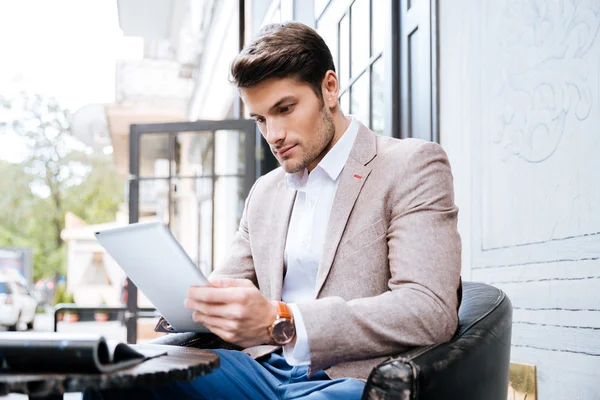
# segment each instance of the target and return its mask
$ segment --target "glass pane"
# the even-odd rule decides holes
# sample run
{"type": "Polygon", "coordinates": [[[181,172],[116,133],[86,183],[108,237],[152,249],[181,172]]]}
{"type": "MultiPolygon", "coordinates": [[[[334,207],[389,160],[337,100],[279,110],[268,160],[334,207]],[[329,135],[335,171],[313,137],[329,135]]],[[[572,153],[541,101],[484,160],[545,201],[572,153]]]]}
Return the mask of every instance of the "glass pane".
{"type": "Polygon", "coordinates": [[[196,265],[200,264],[202,260],[207,269],[210,265],[210,259],[212,234],[212,178],[181,178],[171,180],[171,222],[169,227],[177,240],[196,265]],[[200,235],[202,229],[209,235],[200,235]],[[201,243],[208,242],[207,246],[202,247],[201,243]],[[202,250],[208,254],[203,254],[202,250]]]}
{"type": "Polygon", "coordinates": [[[219,177],[215,182],[215,213],[214,236],[215,266],[219,265],[230,252],[230,246],[234,235],[238,228],[245,201],[244,188],[244,179],[235,177],[219,177]]]}
{"type": "MultiPolygon", "coordinates": [[[[168,224],[169,220],[169,214],[168,195],[169,191],[168,184],[168,179],[148,179],[139,181],[139,198],[138,203],[139,221],[159,221],[168,224]]],[[[155,307],[138,287],[138,307],[155,307]]]]}
{"type": "Polygon", "coordinates": [[[333,25],[337,28],[338,23],[345,13],[347,13],[349,7],[353,0],[332,0],[331,2],[321,17],[317,22],[317,28],[320,29],[328,25],[330,26],[333,25]]]}
{"type": "Polygon", "coordinates": [[[148,179],[139,182],[139,220],[154,220],[161,221],[167,224],[169,222],[168,199],[169,188],[167,179],[148,179]]]}
{"type": "Polygon", "coordinates": [[[323,24],[332,24],[337,25],[344,13],[348,12],[348,9],[354,0],[331,0],[322,15],[317,22],[317,26],[319,27],[323,24]]]}
{"type": "Polygon", "coordinates": [[[193,261],[206,273],[210,273],[211,269],[212,237],[212,178],[205,177],[201,178],[181,178],[172,180],[171,189],[170,228],[173,234],[193,261]]]}
{"type": "Polygon", "coordinates": [[[140,136],[140,150],[139,154],[140,158],[140,176],[149,177],[169,177],[169,156],[168,151],[169,135],[166,133],[147,133],[140,136]]]}
{"type": "Polygon", "coordinates": [[[213,143],[213,133],[210,131],[202,132],[186,132],[177,134],[175,142],[175,174],[179,176],[185,176],[208,175],[212,174],[213,154],[212,141],[213,143]]]}
{"type": "Polygon", "coordinates": [[[338,26],[336,22],[329,24],[323,24],[319,25],[318,32],[325,42],[331,52],[338,76],[339,78],[339,73],[338,46],[338,26]]]}
{"type": "Polygon", "coordinates": [[[351,86],[351,112],[354,117],[367,126],[370,126],[369,117],[370,108],[369,105],[369,72],[367,71],[351,86]]]}
{"type": "Polygon", "coordinates": [[[278,7],[277,8],[273,14],[270,23],[280,23],[281,21],[281,9],[282,8],[278,7]]]}
{"type": "Polygon", "coordinates": [[[281,20],[284,21],[289,21],[293,19],[293,1],[291,0],[281,0],[280,6],[281,14],[281,20]]]}
{"type": "Polygon", "coordinates": [[[387,25],[388,25],[391,14],[391,8],[388,1],[378,0],[372,0],[372,19],[373,23],[372,36],[372,51],[371,55],[373,56],[378,54],[384,50],[385,42],[385,30],[387,25]]]}
{"type": "Polygon", "coordinates": [[[346,91],[340,98],[340,105],[342,112],[346,115],[350,114],[349,91],[346,91]]]}
{"type": "Polygon", "coordinates": [[[349,62],[349,40],[350,36],[349,29],[349,22],[348,15],[345,15],[341,21],[340,20],[338,38],[339,36],[339,58],[338,65],[339,71],[338,73],[340,81],[340,87],[345,88],[348,82],[350,77],[349,62]]]}
{"type": "Polygon", "coordinates": [[[215,166],[215,173],[219,175],[245,175],[245,132],[234,130],[221,130],[215,132],[215,151],[216,155],[215,166]]]}
{"type": "Polygon", "coordinates": [[[212,180],[206,179],[201,179],[196,182],[196,191],[198,198],[198,243],[199,252],[197,264],[201,269],[205,275],[209,275],[213,268],[212,263],[212,251],[213,229],[212,212],[213,214],[212,191],[212,180]]]}
{"type": "Polygon", "coordinates": [[[351,47],[352,51],[351,58],[351,71],[352,77],[357,76],[366,66],[370,57],[369,53],[370,31],[369,13],[370,9],[369,0],[356,0],[351,7],[351,26],[352,42],[351,47]]]}
{"type": "Polygon", "coordinates": [[[385,105],[384,66],[383,57],[380,57],[372,66],[372,84],[371,88],[372,92],[372,124],[371,129],[378,134],[384,134],[385,128],[385,105]]]}
{"type": "Polygon", "coordinates": [[[314,15],[315,19],[319,17],[322,13],[326,6],[329,1],[330,0],[314,0],[314,10],[315,14],[314,15]]]}

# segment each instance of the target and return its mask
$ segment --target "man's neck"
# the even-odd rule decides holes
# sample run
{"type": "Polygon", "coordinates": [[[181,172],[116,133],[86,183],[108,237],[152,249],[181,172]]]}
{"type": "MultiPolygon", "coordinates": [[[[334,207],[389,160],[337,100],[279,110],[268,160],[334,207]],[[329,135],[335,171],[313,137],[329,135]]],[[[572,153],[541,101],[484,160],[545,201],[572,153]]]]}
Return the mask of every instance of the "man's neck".
{"type": "Polygon", "coordinates": [[[334,121],[335,131],[334,137],[330,146],[332,148],[347,130],[350,124],[351,120],[349,117],[344,116],[339,108],[332,115],[334,121]]]}
{"type": "Polygon", "coordinates": [[[347,130],[351,122],[351,118],[344,116],[339,108],[335,108],[337,109],[332,113],[332,118],[334,122],[334,127],[335,131],[333,139],[327,147],[327,153],[331,150],[347,130]]]}
{"type": "Polygon", "coordinates": [[[335,145],[347,130],[351,122],[351,118],[344,116],[339,108],[335,108],[337,109],[332,112],[332,117],[334,124],[334,135],[332,140],[318,159],[308,166],[308,171],[309,173],[317,166],[320,161],[335,145]]]}

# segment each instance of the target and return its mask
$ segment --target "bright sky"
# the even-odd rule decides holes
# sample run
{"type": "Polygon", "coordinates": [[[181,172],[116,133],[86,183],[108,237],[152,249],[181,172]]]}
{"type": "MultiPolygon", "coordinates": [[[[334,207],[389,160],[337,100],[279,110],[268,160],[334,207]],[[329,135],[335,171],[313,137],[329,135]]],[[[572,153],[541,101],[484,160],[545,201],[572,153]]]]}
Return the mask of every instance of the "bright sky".
{"type": "MultiPolygon", "coordinates": [[[[20,0],[16,1],[0,1],[0,94],[5,94],[15,88],[57,97],[63,106],[74,112],[87,103],[113,103],[115,96],[115,63],[117,59],[131,58],[133,40],[124,40],[119,26],[116,0],[20,0]]],[[[23,149],[15,138],[2,137],[0,144],[0,159],[17,160],[23,149]]]]}

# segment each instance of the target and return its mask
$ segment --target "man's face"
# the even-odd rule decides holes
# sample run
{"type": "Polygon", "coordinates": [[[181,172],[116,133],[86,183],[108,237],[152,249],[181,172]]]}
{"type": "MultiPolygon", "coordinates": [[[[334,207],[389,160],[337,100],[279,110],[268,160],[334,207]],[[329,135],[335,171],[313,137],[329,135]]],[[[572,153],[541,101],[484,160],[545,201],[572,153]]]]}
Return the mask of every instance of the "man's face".
{"type": "Polygon", "coordinates": [[[262,134],[270,146],[271,150],[285,171],[289,173],[299,172],[305,168],[313,170],[329,149],[335,133],[334,123],[330,110],[326,108],[308,84],[299,82],[292,78],[271,78],[252,87],[241,89],[241,96],[251,115],[255,119],[262,134]]]}

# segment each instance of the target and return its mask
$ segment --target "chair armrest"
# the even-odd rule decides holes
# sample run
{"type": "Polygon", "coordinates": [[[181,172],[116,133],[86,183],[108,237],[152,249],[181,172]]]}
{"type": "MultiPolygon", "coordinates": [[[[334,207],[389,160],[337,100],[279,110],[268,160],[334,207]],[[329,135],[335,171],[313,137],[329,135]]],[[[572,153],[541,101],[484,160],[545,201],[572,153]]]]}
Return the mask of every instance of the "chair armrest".
{"type": "Polygon", "coordinates": [[[391,358],[374,368],[370,375],[362,399],[476,399],[505,400],[507,396],[511,338],[512,316],[512,307],[509,299],[500,291],[489,286],[482,288],[479,283],[477,287],[471,286],[470,298],[475,298],[475,303],[486,302],[491,305],[487,311],[480,309],[465,310],[460,320],[469,322],[460,325],[453,339],[449,342],[427,347],[416,348],[391,358]]]}
{"type": "Polygon", "coordinates": [[[242,348],[233,344],[226,342],[217,336],[211,333],[177,332],[175,332],[162,316],[158,322],[154,330],[157,332],[162,332],[167,334],[149,341],[149,344],[178,346],[187,347],[192,347],[204,349],[219,349],[242,350],[242,348]]]}
{"type": "Polygon", "coordinates": [[[201,348],[203,343],[206,339],[210,340],[210,338],[204,338],[202,334],[199,334],[191,332],[186,332],[184,333],[169,333],[165,335],[151,340],[148,344],[166,345],[188,347],[197,347],[201,348]]]}
{"type": "Polygon", "coordinates": [[[189,347],[204,349],[217,349],[242,350],[242,348],[240,347],[224,341],[217,336],[211,333],[201,333],[186,332],[182,333],[170,333],[158,338],[152,340],[147,344],[165,345],[189,347]]]}

